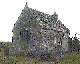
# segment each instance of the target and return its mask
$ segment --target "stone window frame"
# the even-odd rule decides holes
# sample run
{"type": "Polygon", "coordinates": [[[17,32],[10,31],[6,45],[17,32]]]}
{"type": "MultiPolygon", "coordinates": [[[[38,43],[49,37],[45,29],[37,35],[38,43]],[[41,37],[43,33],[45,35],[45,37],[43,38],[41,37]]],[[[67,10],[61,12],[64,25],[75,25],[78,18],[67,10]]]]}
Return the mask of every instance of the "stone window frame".
{"type": "Polygon", "coordinates": [[[27,40],[28,32],[30,31],[26,30],[21,30],[20,33],[20,37],[22,41],[25,37],[27,40]]]}

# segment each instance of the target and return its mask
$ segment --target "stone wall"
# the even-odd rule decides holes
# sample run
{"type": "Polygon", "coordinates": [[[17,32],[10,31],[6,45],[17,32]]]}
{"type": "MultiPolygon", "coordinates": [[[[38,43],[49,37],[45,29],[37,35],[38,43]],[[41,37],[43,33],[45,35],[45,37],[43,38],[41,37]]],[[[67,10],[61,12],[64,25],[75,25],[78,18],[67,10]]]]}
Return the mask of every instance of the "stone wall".
{"type": "Polygon", "coordinates": [[[22,11],[20,17],[19,15],[18,19],[14,25],[13,30],[12,28],[13,35],[14,33],[12,43],[15,43],[13,51],[14,55],[16,52],[16,54],[20,54],[24,52],[26,54],[30,53],[31,52],[36,55],[38,54],[40,57],[41,53],[45,52],[44,53],[48,52],[49,54],[51,51],[51,54],[55,54],[56,52],[61,51],[68,50],[68,41],[70,30],[64,26],[60,20],[58,20],[58,16],[55,12],[53,15],[46,14],[42,12],[40,12],[31,8],[27,7],[25,7],[22,11]]]}

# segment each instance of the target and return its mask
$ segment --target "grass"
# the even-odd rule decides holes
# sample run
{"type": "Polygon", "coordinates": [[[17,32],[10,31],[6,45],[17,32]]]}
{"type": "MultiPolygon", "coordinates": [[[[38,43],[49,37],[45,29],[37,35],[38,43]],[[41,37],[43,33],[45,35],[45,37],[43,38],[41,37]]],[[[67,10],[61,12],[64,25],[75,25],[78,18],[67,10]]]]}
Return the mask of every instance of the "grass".
{"type": "Polygon", "coordinates": [[[60,61],[61,64],[65,64],[63,63],[68,64],[80,64],[80,52],[78,53],[74,52],[70,53],[71,52],[66,53],[65,51],[63,60],[60,61]]]}
{"type": "MultiPolygon", "coordinates": [[[[10,46],[6,47],[3,47],[6,45],[2,46],[4,45],[0,45],[0,63],[3,64],[54,64],[52,63],[56,64],[54,63],[59,64],[80,64],[80,51],[79,54],[75,52],[71,52],[73,53],[67,52],[68,53],[64,52],[63,51],[64,56],[62,60],[58,62],[51,62],[53,63],[49,62],[39,62],[37,61],[41,58],[40,57],[38,58],[34,57],[36,58],[30,58],[20,55],[22,56],[18,55],[13,55],[12,50],[9,49],[9,56],[7,57],[5,53],[7,47],[8,49],[9,47],[10,46]]],[[[8,43],[7,41],[6,43],[8,43]]],[[[7,50],[7,52],[8,52],[8,51],[7,50]]]]}

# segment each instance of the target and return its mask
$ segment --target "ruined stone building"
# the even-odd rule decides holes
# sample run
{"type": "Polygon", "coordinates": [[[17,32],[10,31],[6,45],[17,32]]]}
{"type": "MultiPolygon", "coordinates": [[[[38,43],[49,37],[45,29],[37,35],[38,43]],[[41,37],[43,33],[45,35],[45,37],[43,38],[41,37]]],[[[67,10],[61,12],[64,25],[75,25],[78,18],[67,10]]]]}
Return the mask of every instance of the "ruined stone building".
{"type": "Polygon", "coordinates": [[[18,18],[18,19],[14,25],[13,29],[12,30],[13,33],[12,42],[15,43],[14,48],[15,51],[13,51],[17,53],[20,52],[25,52],[25,54],[29,51],[36,51],[34,50],[38,51],[34,53],[43,52],[44,52],[45,49],[47,52],[56,51],[62,51],[60,50],[64,51],[62,50],[68,51],[68,39],[70,34],[70,30],[64,26],[60,20],[58,20],[58,16],[55,11],[53,15],[46,14],[35,9],[30,8],[26,5],[28,4],[26,4],[19,17],[18,18]]]}

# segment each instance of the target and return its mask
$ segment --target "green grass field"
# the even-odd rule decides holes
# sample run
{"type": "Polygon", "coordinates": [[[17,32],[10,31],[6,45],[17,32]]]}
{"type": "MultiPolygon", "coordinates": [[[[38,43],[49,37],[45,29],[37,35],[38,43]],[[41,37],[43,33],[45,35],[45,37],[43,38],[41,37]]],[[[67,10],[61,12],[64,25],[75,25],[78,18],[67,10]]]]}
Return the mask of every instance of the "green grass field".
{"type": "MultiPolygon", "coordinates": [[[[35,57],[35,58],[28,58],[28,57],[24,57],[24,56],[22,56],[22,55],[20,56],[20,55],[13,55],[12,50],[9,49],[9,56],[7,57],[5,53],[6,53],[6,49],[7,47],[5,47],[5,45],[3,46],[3,45],[0,45],[0,62],[1,64],[55,64],[56,63],[56,64],[80,64],[80,52],[79,53],[73,52],[71,53],[69,52],[67,53],[65,52],[63,53],[64,54],[64,58],[61,61],[58,62],[52,62],[52,63],[51,62],[38,62],[38,60],[40,59],[40,57],[38,58],[35,57]],[[4,47],[5,47],[5,48],[4,47]]],[[[5,43],[7,43],[6,41],[5,43]]],[[[9,47],[8,48],[9,48],[9,47]]],[[[7,52],[8,52],[8,51],[7,52]]]]}

